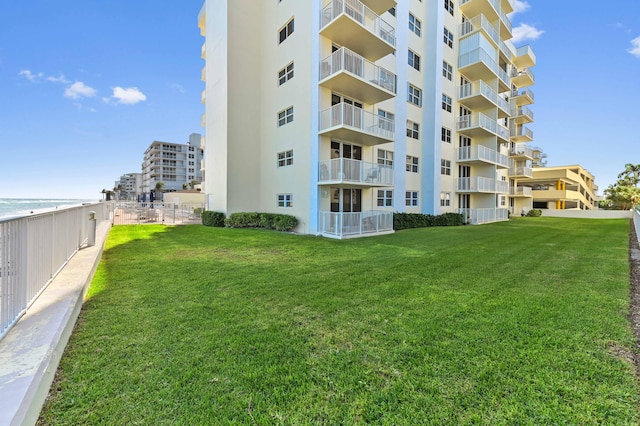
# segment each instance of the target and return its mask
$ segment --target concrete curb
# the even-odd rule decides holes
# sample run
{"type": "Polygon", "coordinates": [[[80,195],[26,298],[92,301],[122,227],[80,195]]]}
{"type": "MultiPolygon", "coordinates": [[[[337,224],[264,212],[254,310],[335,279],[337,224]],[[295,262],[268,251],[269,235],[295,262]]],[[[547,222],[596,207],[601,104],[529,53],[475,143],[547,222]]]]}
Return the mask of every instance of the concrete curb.
{"type": "Polygon", "coordinates": [[[35,425],[55,375],[58,365],[81,309],[86,292],[101,258],[104,245],[111,226],[109,220],[98,223],[95,246],[85,248],[77,252],[0,343],[0,425],[35,425]]]}

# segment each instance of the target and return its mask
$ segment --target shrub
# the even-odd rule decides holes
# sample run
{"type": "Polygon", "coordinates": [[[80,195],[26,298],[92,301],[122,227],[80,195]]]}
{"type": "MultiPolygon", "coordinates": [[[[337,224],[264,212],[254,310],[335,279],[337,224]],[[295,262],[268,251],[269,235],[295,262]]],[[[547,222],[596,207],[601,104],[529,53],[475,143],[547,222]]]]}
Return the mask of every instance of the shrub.
{"type": "Polygon", "coordinates": [[[275,229],[279,231],[291,231],[297,226],[298,222],[297,218],[295,216],[280,214],[249,212],[238,212],[230,215],[224,222],[227,227],[240,228],[254,228],[275,229]]]}
{"type": "Polygon", "coordinates": [[[539,217],[542,215],[542,211],[539,209],[532,209],[527,212],[526,216],[531,217],[539,217]]]}
{"type": "Polygon", "coordinates": [[[276,215],[275,222],[275,229],[279,231],[285,231],[287,232],[293,230],[297,226],[298,222],[296,216],[279,214],[280,215],[276,215]]]}
{"type": "Polygon", "coordinates": [[[227,227],[238,228],[252,228],[259,227],[260,223],[260,214],[256,212],[239,212],[237,213],[233,213],[225,220],[225,224],[227,227]]]}
{"type": "Polygon", "coordinates": [[[225,227],[225,214],[220,212],[211,211],[203,210],[201,216],[203,225],[207,226],[218,227],[225,227]]]}
{"type": "Polygon", "coordinates": [[[463,225],[463,215],[456,213],[446,213],[436,216],[427,214],[405,213],[394,213],[394,229],[398,230],[425,227],[442,226],[456,226],[463,225]]]}

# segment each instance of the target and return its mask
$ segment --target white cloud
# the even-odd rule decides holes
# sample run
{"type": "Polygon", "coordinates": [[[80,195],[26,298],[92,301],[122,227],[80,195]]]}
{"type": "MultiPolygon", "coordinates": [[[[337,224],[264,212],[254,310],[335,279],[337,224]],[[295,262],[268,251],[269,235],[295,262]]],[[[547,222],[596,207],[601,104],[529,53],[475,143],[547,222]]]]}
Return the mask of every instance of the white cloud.
{"type": "Polygon", "coordinates": [[[530,4],[527,1],[523,0],[514,0],[513,2],[513,6],[514,10],[512,13],[514,14],[523,12],[530,8],[530,4]]]}
{"type": "Polygon", "coordinates": [[[78,81],[77,81],[65,89],[64,96],[69,98],[76,99],[83,97],[91,97],[96,96],[97,90],[78,81]]]}
{"type": "Polygon", "coordinates": [[[39,72],[41,73],[34,74],[29,70],[22,70],[17,74],[27,79],[28,80],[33,82],[42,78],[43,77],[43,73],[39,72]]]}
{"type": "Polygon", "coordinates": [[[514,28],[512,32],[513,36],[512,41],[515,44],[525,41],[530,40],[536,40],[545,32],[537,29],[533,26],[523,23],[518,26],[514,28]]]}
{"type": "Polygon", "coordinates": [[[112,97],[116,99],[118,104],[135,104],[146,100],[147,98],[137,87],[123,88],[118,86],[113,89],[113,95],[112,97]]]}
{"type": "Polygon", "coordinates": [[[70,83],[64,76],[64,75],[61,74],[57,77],[50,76],[46,77],[46,80],[53,83],[61,83],[65,84],[70,83]]]}
{"type": "Polygon", "coordinates": [[[177,83],[172,83],[171,86],[172,89],[178,92],[183,94],[187,92],[186,91],[183,86],[177,83]]]}
{"type": "Polygon", "coordinates": [[[631,39],[631,44],[633,46],[626,50],[628,51],[627,52],[638,58],[640,58],[640,36],[632,40],[631,39]]]}

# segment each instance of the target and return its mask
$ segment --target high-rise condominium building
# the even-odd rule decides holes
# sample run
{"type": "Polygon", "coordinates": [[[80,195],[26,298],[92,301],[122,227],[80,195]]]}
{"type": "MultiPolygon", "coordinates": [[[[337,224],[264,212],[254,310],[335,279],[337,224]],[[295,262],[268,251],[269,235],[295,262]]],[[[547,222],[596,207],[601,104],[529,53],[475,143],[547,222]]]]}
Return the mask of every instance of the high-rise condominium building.
{"type": "Polygon", "coordinates": [[[201,147],[201,135],[194,133],[189,136],[189,142],[185,144],[157,141],[152,142],[145,152],[142,167],[142,176],[143,194],[154,190],[158,182],[164,183],[163,191],[171,191],[182,190],[184,184],[194,183],[199,184],[202,180],[201,162],[203,157],[203,151],[201,147]]]}
{"type": "Polygon", "coordinates": [[[206,0],[197,20],[205,42],[202,47],[205,115],[207,208],[223,212],[254,211],[294,214],[301,222],[296,231],[341,238],[392,232],[393,211],[435,214],[460,211],[471,224],[506,220],[509,213],[532,207],[531,191],[518,191],[531,177],[532,150],[526,144],[533,136],[525,125],[534,119],[528,105],[533,103],[531,68],[536,60],[530,47],[515,48],[511,42],[513,28],[507,15],[514,10],[511,0],[271,0],[206,0]]]}

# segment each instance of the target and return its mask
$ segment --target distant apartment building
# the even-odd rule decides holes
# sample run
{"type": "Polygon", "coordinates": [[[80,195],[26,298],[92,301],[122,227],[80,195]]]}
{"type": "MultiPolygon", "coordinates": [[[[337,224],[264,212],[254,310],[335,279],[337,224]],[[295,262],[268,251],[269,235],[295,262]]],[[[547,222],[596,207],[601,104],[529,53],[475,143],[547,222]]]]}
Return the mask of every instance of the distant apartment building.
{"type": "Polygon", "coordinates": [[[201,135],[193,133],[189,137],[189,142],[185,144],[158,141],[154,141],[145,151],[142,166],[142,181],[143,193],[146,194],[155,189],[158,182],[164,183],[162,190],[168,192],[182,190],[186,184],[200,184],[202,180],[201,162],[203,157],[203,151],[201,147],[201,135]]]}
{"type": "Polygon", "coordinates": [[[533,199],[533,208],[557,210],[566,210],[570,209],[589,210],[597,208],[598,197],[597,192],[598,188],[593,175],[585,169],[579,165],[533,168],[533,176],[530,182],[533,199]]]}
{"type": "Polygon", "coordinates": [[[299,219],[298,232],[342,238],[393,232],[393,212],[436,214],[460,211],[468,222],[475,224],[506,220],[509,213],[532,207],[532,192],[521,190],[532,177],[533,150],[526,144],[534,138],[527,125],[533,121],[533,92],[535,55],[529,46],[519,47],[512,45],[511,0],[282,0],[264,3],[251,0],[207,0],[199,13],[198,24],[205,41],[202,47],[205,114],[202,121],[205,128],[205,188],[208,209],[224,212],[255,211],[293,214],[299,219]]]}
{"type": "Polygon", "coordinates": [[[114,185],[114,189],[117,199],[122,200],[136,200],[141,194],[143,189],[142,182],[142,173],[128,173],[120,176],[119,180],[116,181],[114,185]]]}

